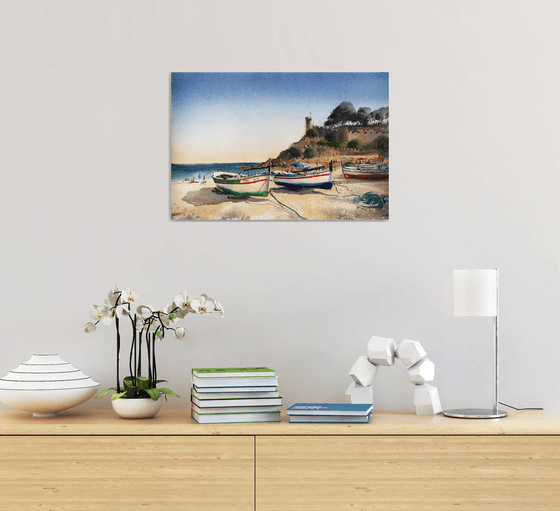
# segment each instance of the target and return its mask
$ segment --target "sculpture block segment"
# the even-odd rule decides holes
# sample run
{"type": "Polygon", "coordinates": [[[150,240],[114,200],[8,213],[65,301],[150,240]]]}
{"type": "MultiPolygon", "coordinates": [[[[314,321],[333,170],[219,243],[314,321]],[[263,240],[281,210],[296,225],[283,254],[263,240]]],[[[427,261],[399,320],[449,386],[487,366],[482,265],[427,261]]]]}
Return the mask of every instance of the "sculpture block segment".
{"type": "Polygon", "coordinates": [[[353,381],[348,388],[345,394],[345,402],[349,404],[373,404],[373,386],[363,386],[353,381]]]}
{"type": "Polygon", "coordinates": [[[411,366],[415,364],[428,355],[420,343],[412,340],[404,339],[399,346],[396,353],[396,357],[400,360],[407,369],[411,366]]]}
{"type": "Polygon", "coordinates": [[[368,355],[367,357],[372,364],[386,366],[390,366],[394,365],[395,359],[395,354],[397,347],[395,342],[393,339],[380,337],[372,336],[368,342],[367,351],[368,355]]]}
{"type": "Polygon", "coordinates": [[[414,394],[414,403],[417,415],[435,415],[441,413],[442,409],[437,388],[427,384],[419,384],[415,385],[414,394]]]}
{"type": "Polygon", "coordinates": [[[368,386],[372,384],[377,374],[378,367],[370,362],[366,356],[360,356],[357,360],[352,368],[349,373],[355,382],[363,386],[368,386]]]}
{"type": "Polygon", "coordinates": [[[429,382],[434,380],[435,374],[435,365],[430,359],[426,358],[412,366],[407,369],[407,373],[409,378],[412,383],[424,383],[429,382]]]}

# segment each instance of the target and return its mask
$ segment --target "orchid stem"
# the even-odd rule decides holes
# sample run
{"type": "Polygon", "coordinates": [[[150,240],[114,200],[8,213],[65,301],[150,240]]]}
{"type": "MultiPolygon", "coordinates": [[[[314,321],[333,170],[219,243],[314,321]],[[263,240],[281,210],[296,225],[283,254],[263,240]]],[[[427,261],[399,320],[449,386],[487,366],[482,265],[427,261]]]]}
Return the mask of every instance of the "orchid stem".
{"type": "Polygon", "coordinates": [[[130,377],[132,381],[132,385],[135,385],[135,376],[133,372],[133,361],[134,349],[136,337],[136,330],[135,323],[133,320],[132,324],[132,328],[133,332],[131,345],[129,359],[129,369],[130,377]]]}
{"type": "Polygon", "coordinates": [[[152,363],[153,367],[152,371],[153,381],[153,388],[156,388],[157,373],[156,358],[156,335],[154,332],[153,337],[153,342],[152,351],[153,361],[152,363]]]}
{"type": "MultiPolygon", "coordinates": [[[[136,327],[134,327],[134,336],[133,340],[134,346],[134,384],[136,387],[137,383],[137,340],[136,327]]],[[[136,325],[136,314],[134,317],[134,325],[136,325]]]]}
{"type": "Polygon", "coordinates": [[[146,338],[147,351],[148,371],[148,380],[151,381],[152,379],[151,355],[151,343],[149,333],[146,338]]]}
{"type": "Polygon", "coordinates": [[[119,323],[119,319],[116,315],[115,317],[115,321],[117,334],[117,393],[121,393],[120,384],[120,375],[119,371],[120,353],[120,336],[119,323]]]}

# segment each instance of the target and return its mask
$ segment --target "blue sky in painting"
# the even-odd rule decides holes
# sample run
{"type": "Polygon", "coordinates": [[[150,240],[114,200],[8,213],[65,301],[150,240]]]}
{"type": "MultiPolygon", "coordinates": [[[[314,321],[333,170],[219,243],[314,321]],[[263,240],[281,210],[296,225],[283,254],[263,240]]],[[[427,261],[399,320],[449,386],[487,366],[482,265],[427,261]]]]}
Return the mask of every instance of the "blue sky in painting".
{"type": "Polygon", "coordinates": [[[334,108],[342,101],[350,101],[356,109],[365,106],[375,109],[389,104],[388,91],[388,73],[171,73],[171,158],[173,163],[202,163],[245,161],[263,161],[270,157],[276,157],[278,153],[300,138],[304,131],[304,117],[311,113],[314,124],[322,124],[334,108]]]}

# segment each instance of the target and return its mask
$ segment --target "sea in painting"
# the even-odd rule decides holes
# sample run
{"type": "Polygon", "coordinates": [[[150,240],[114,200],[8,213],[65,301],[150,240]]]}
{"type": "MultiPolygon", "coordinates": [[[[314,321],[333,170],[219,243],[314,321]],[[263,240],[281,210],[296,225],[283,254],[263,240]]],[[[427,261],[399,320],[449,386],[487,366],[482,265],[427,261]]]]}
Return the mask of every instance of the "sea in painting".
{"type": "Polygon", "coordinates": [[[179,220],[389,220],[389,130],[388,73],[171,73],[171,125],[170,132],[171,154],[171,219],[179,220]]]}
{"type": "MultiPolygon", "coordinates": [[[[258,166],[260,162],[234,162],[230,163],[214,163],[192,164],[176,164],[172,163],[171,168],[171,182],[200,182],[210,180],[213,173],[218,171],[225,172],[238,172],[241,167],[249,167],[258,166]]],[[[246,170],[245,173],[250,175],[263,172],[257,169],[255,170],[246,170]]]]}

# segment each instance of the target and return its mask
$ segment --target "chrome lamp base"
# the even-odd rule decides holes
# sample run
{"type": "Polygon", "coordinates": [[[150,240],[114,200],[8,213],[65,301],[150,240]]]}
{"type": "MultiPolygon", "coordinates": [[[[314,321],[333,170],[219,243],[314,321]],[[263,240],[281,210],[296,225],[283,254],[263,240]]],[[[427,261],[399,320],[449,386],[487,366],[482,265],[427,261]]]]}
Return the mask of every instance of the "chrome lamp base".
{"type": "Polygon", "coordinates": [[[507,416],[507,412],[503,410],[497,409],[496,410],[492,409],[470,408],[465,408],[463,409],[457,409],[447,410],[443,411],[443,415],[449,417],[453,418],[474,419],[493,419],[502,418],[507,416]]]}

